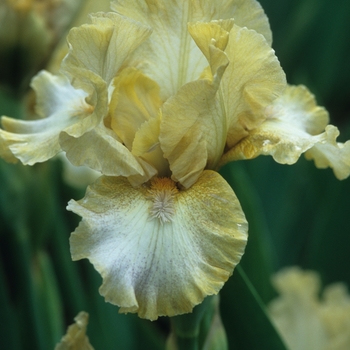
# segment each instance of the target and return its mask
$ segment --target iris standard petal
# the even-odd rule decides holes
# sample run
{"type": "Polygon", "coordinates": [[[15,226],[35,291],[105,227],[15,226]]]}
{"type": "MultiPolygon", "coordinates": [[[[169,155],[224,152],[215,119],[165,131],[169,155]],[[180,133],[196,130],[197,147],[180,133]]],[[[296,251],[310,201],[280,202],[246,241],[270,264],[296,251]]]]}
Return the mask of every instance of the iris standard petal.
{"type": "Polygon", "coordinates": [[[222,157],[221,165],[233,160],[254,158],[260,155],[272,155],[275,160],[279,163],[286,164],[292,164],[296,162],[301,154],[312,148],[315,145],[321,145],[329,143],[332,138],[328,135],[331,129],[327,132],[321,133],[328,120],[328,113],[324,108],[317,106],[313,95],[304,86],[289,86],[281,97],[275,100],[272,105],[266,109],[266,121],[258,127],[250,132],[248,136],[239,143],[222,157]]]}
{"type": "Polygon", "coordinates": [[[265,119],[264,113],[266,107],[272,103],[277,97],[281,95],[286,87],[286,80],[285,75],[274,52],[264,38],[255,31],[244,28],[234,25],[229,34],[228,42],[225,52],[230,62],[221,81],[219,98],[224,107],[228,126],[227,143],[228,150],[244,137],[248,135],[249,131],[260,125],[265,119]]]}
{"type": "Polygon", "coordinates": [[[154,167],[157,171],[157,177],[171,176],[170,171],[168,160],[164,158],[162,148],[161,150],[159,138],[160,133],[161,113],[157,114],[159,115],[150,118],[149,120],[144,122],[136,133],[133,143],[132,150],[132,154],[142,159],[154,167]]]}
{"type": "Polygon", "coordinates": [[[125,68],[114,81],[114,90],[111,99],[110,105],[111,127],[119,137],[129,150],[131,150],[135,134],[143,123],[152,117],[156,117],[159,113],[159,109],[161,105],[161,101],[159,95],[159,85],[139,71],[133,68],[125,68]]]}
{"type": "Polygon", "coordinates": [[[103,277],[103,282],[100,291],[107,301],[120,306],[120,312],[137,312],[140,317],[153,320],[162,315],[172,316],[188,312],[208,295],[216,294],[231,274],[243,254],[247,238],[247,223],[239,203],[233,191],[221,176],[212,171],[204,171],[196,183],[188,190],[179,190],[173,181],[167,178],[158,178],[152,182],[151,187],[134,188],[123,178],[102,177],[88,189],[85,198],[77,202],[69,201],[68,208],[84,218],[71,237],[70,241],[73,260],[88,258],[103,277]]]}
{"type": "Polygon", "coordinates": [[[211,71],[211,75],[207,73],[202,78],[184,85],[175,96],[168,99],[162,107],[163,117],[161,123],[160,143],[165,157],[169,162],[173,179],[180,182],[184,187],[189,188],[197,179],[205,167],[214,168],[220,158],[225,146],[227,130],[226,118],[216,94],[222,77],[229,62],[223,50],[227,43],[228,34],[225,28],[227,23],[217,21],[206,24],[198,23],[188,25],[190,32],[204,54],[208,58],[211,71]]]}
{"type": "Polygon", "coordinates": [[[267,40],[271,43],[271,33],[267,19],[259,3],[253,0],[217,0],[213,1],[201,0],[188,1],[182,0],[167,1],[161,0],[139,0],[131,2],[127,0],[119,0],[112,3],[111,8],[122,15],[132,18],[148,25],[153,29],[151,38],[136,50],[129,64],[141,64],[143,71],[161,86],[161,96],[163,100],[175,94],[181,86],[191,81],[198,79],[203,70],[207,66],[207,62],[189,34],[187,28],[187,23],[199,21],[208,22],[212,20],[234,18],[238,24],[254,29],[266,36],[267,40]]]}
{"type": "Polygon", "coordinates": [[[75,77],[79,71],[83,76],[86,71],[90,71],[102,78],[108,85],[116,75],[119,69],[132,52],[150,35],[152,29],[125,17],[114,13],[97,13],[90,15],[91,24],[86,24],[71,30],[67,38],[70,49],[68,54],[63,61],[61,69],[69,75],[72,68],[75,70],[70,74],[75,77]]]}
{"type": "Polygon", "coordinates": [[[0,137],[2,142],[9,151],[24,164],[30,165],[48,160],[57,154],[61,149],[58,140],[61,131],[67,129],[73,125],[79,123],[85,118],[94,112],[94,107],[86,103],[87,92],[74,88],[66,77],[62,76],[54,76],[45,71],[41,71],[33,80],[32,85],[39,96],[37,110],[39,115],[47,118],[27,121],[14,119],[6,117],[2,117],[2,125],[5,130],[0,130],[0,137]]]}

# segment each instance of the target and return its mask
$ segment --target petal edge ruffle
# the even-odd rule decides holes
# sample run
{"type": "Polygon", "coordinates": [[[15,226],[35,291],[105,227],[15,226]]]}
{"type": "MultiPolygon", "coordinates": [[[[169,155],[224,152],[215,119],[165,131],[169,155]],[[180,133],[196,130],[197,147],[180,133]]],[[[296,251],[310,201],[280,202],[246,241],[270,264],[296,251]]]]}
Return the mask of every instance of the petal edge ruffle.
{"type": "Polygon", "coordinates": [[[232,190],[221,176],[211,171],[205,171],[198,180],[190,189],[178,192],[174,197],[174,214],[171,222],[163,222],[149,214],[152,204],[149,191],[145,187],[133,188],[125,179],[102,177],[88,189],[85,198],[78,202],[70,201],[68,208],[84,218],[71,237],[70,241],[73,260],[88,258],[103,277],[103,284],[100,289],[100,293],[105,296],[106,300],[121,307],[119,312],[137,312],[140,317],[153,320],[162,315],[170,316],[190,312],[194,306],[202,301],[205,296],[217,293],[231,274],[243,254],[247,238],[247,223],[239,203],[232,190]]]}

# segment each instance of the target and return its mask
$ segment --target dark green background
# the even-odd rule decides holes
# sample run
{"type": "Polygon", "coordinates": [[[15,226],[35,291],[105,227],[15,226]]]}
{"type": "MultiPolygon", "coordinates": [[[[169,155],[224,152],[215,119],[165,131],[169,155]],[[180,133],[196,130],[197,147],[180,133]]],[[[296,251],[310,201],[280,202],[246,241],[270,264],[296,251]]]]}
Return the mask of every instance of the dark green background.
{"type": "MultiPolygon", "coordinates": [[[[84,193],[70,188],[62,182],[60,162],[50,162],[30,167],[7,164],[0,159],[0,349],[52,349],[79,311],[84,310],[90,313],[88,333],[92,344],[98,349],[163,349],[169,329],[168,319],[162,318],[156,322],[143,321],[134,315],[119,315],[116,308],[104,302],[97,291],[102,280],[87,261],[71,262],[68,243],[69,234],[76,227],[79,217],[65,211],[66,202],[71,198],[80,199],[84,193]]],[[[222,174],[230,184],[240,200],[250,225],[250,234],[248,246],[239,268],[221,292],[221,312],[231,349],[284,349],[264,313],[264,305],[276,295],[269,282],[271,274],[284,266],[297,265],[318,271],[324,284],[343,280],[350,286],[350,224],[350,180],[338,181],[331,170],[317,170],[313,163],[302,158],[292,167],[277,164],[269,157],[260,157],[254,160],[231,163],[222,170],[222,174]]],[[[274,36],[273,46],[290,83],[307,85],[317,97],[318,103],[330,110],[331,122],[341,130],[340,141],[350,140],[350,70],[348,65],[350,53],[350,2],[346,0],[263,0],[262,4],[269,18],[274,36]]],[[[0,113],[19,117],[23,112],[17,96],[7,90],[0,93],[0,113]]]]}

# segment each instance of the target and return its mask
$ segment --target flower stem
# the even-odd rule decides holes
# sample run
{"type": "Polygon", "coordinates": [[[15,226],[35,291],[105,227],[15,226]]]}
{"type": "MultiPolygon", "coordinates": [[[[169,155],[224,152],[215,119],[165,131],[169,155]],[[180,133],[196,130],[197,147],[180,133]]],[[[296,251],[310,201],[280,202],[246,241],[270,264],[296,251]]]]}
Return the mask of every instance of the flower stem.
{"type": "Polygon", "coordinates": [[[221,322],[219,311],[219,296],[210,296],[205,299],[202,304],[195,307],[192,313],[176,316],[171,318],[172,332],[167,343],[167,350],[183,350],[181,349],[191,350],[210,349],[223,350],[227,350],[227,341],[225,331],[221,322]]]}

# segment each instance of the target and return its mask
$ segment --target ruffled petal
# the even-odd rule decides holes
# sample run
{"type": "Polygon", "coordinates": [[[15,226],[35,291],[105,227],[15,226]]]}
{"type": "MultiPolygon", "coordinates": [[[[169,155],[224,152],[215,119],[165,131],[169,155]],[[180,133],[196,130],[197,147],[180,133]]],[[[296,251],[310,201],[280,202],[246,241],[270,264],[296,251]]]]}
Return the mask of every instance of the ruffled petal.
{"type": "Polygon", "coordinates": [[[336,140],[339,134],[339,132],[337,128],[331,125],[327,125],[325,134],[326,136],[326,141],[321,143],[316,144],[309,150],[305,153],[305,157],[310,160],[314,159],[316,167],[321,169],[329,167],[333,169],[335,176],[340,180],[346,179],[350,174],[350,141],[343,143],[337,143],[336,140]]]}
{"type": "Polygon", "coordinates": [[[138,313],[140,317],[153,320],[162,315],[171,316],[189,312],[208,295],[216,294],[231,274],[243,254],[247,238],[247,223],[239,203],[233,191],[220,175],[211,171],[204,171],[200,178],[190,189],[182,191],[177,189],[175,183],[171,179],[157,178],[150,187],[133,188],[125,179],[103,177],[89,188],[84,199],[78,202],[70,201],[68,208],[84,218],[71,237],[70,241],[73,260],[88,258],[103,277],[103,283],[99,291],[107,301],[120,306],[120,312],[131,312],[138,313]]]}
{"type": "Polygon", "coordinates": [[[61,341],[55,346],[55,350],[93,350],[94,348],[92,347],[86,334],[86,330],[88,322],[89,315],[85,312],[80,312],[74,319],[75,323],[69,326],[66,335],[62,337],[61,341]]]}
{"type": "Polygon", "coordinates": [[[157,174],[159,177],[170,176],[170,170],[168,161],[164,157],[163,152],[160,146],[159,138],[160,132],[161,114],[158,114],[158,116],[152,117],[148,121],[144,122],[136,133],[133,143],[132,150],[132,154],[142,159],[150,165],[157,169],[157,174]]]}
{"type": "Polygon", "coordinates": [[[87,70],[102,78],[108,85],[116,75],[119,69],[130,55],[151,33],[151,29],[141,24],[114,13],[97,13],[90,15],[91,24],[86,24],[71,30],[67,38],[70,49],[68,54],[62,64],[62,68],[67,75],[76,76],[80,71],[83,76],[87,70]]]}
{"type": "Polygon", "coordinates": [[[223,77],[220,88],[220,101],[225,107],[228,128],[227,141],[228,150],[244,137],[248,135],[249,131],[260,125],[265,119],[264,112],[266,107],[272,103],[279,95],[281,95],[286,87],[286,80],[285,75],[274,52],[264,38],[253,30],[249,30],[236,25],[230,30],[228,43],[225,52],[230,62],[223,77]]]}
{"type": "MultiPolygon", "coordinates": [[[[31,165],[35,163],[45,161],[56,155],[61,149],[58,141],[59,135],[62,130],[67,130],[75,124],[80,124],[82,120],[94,113],[94,107],[88,104],[85,100],[88,95],[85,91],[79,89],[75,89],[65,76],[54,76],[45,71],[41,71],[32,81],[32,85],[39,97],[37,108],[38,114],[44,119],[26,121],[3,117],[2,124],[4,130],[0,130],[0,137],[4,145],[16,158],[20,159],[22,163],[31,165]]],[[[85,131],[81,129],[80,132],[85,131]]]]}
{"type": "Polygon", "coordinates": [[[289,86],[281,97],[275,100],[272,105],[266,109],[266,121],[256,128],[250,131],[249,135],[224,155],[221,161],[221,165],[233,160],[246,159],[251,159],[261,155],[272,155],[276,162],[284,164],[292,164],[296,162],[302,153],[310,149],[317,144],[326,144],[330,138],[328,134],[330,130],[321,134],[316,133],[322,131],[328,120],[328,113],[324,108],[317,106],[313,95],[304,86],[289,86]]]}
{"type": "Polygon", "coordinates": [[[273,276],[273,283],[280,295],[268,305],[268,310],[272,321],[276,328],[279,332],[289,349],[293,350],[306,349],[337,350],[350,348],[350,297],[344,283],[334,283],[327,286],[321,295],[320,290],[321,281],[318,274],[312,271],[304,271],[297,267],[289,267],[283,269],[273,276]]]}
{"type": "Polygon", "coordinates": [[[207,24],[199,23],[188,25],[191,34],[201,50],[208,59],[210,64],[211,74],[206,73],[202,79],[184,85],[177,94],[166,101],[162,108],[163,117],[161,123],[160,143],[165,157],[169,161],[173,179],[180,182],[184,187],[189,188],[198,178],[205,167],[214,168],[220,158],[225,146],[227,130],[225,114],[216,96],[221,79],[228,64],[228,60],[223,50],[227,43],[228,34],[225,28],[231,24],[227,22],[216,21],[207,24]]]}
{"type": "Polygon", "coordinates": [[[271,33],[267,19],[260,5],[255,0],[219,0],[211,1],[203,0],[189,1],[177,0],[173,1],[155,0],[139,0],[131,2],[127,0],[119,0],[112,3],[112,9],[121,14],[151,26],[153,30],[151,38],[136,50],[129,64],[142,64],[142,70],[161,86],[161,96],[164,100],[176,93],[181,86],[191,81],[198,79],[203,70],[207,66],[207,62],[187,31],[187,23],[200,21],[207,22],[217,19],[225,19],[234,18],[238,24],[254,29],[266,36],[267,40],[271,43],[271,33]]]}
{"type": "Polygon", "coordinates": [[[71,84],[75,87],[84,91],[88,94],[86,101],[91,107],[92,113],[85,118],[81,118],[80,120],[66,128],[64,131],[71,136],[78,138],[86,132],[93,129],[95,127],[100,124],[103,119],[108,115],[108,91],[106,83],[98,76],[91,72],[86,71],[84,76],[79,79],[73,78],[71,84]]]}
{"type": "Polygon", "coordinates": [[[159,86],[152,80],[134,68],[125,68],[114,81],[115,88],[112,96],[110,105],[111,127],[116,133],[129,150],[131,150],[135,134],[142,124],[149,119],[158,115],[161,102],[159,95],[159,86]]]}
{"type": "Polygon", "coordinates": [[[272,282],[280,296],[273,300],[268,306],[269,315],[274,325],[282,337],[289,349],[293,350],[302,349],[327,349],[326,345],[328,341],[326,332],[319,316],[319,304],[318,295],[320,291],[320,278],[314,271],[303,271],[299,268],[295,267],[288,267],[278,272],[273,278],[272,282]]]}

